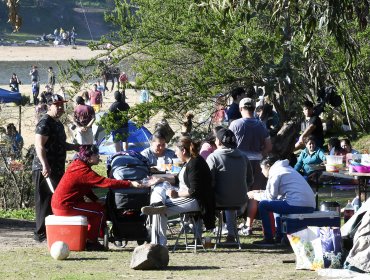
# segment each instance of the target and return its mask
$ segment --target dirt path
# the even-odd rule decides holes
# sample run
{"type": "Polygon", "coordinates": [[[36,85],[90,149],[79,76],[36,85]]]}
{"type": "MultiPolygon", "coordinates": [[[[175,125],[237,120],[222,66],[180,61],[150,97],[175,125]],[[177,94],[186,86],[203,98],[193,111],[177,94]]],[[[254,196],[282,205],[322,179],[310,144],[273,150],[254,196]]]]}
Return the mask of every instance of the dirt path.
{"type": "Polygon", "coordinates": [[[37,243],[32,239],[33,235],[33,231],[36,223],[32,222],[23,220],[7,219],[0,218],[0,251],[5,251],[17,248],[26,247],[45,247],[45,243],[37,243]]]}

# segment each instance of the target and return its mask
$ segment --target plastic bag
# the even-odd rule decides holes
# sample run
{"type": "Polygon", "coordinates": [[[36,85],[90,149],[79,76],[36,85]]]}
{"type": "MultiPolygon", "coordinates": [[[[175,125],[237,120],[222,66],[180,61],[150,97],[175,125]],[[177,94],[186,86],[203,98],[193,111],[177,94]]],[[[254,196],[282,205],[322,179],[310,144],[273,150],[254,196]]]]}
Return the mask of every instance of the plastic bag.
{"type": "Polygon", "coordinates": [[[341,268],[342,266],[341,237],[339,228],[319,227],[309,227],[307,228],[288,235],[289,240],[296,257],[296,269],[302,269],[317,270],[323,268],[341,268]]]}

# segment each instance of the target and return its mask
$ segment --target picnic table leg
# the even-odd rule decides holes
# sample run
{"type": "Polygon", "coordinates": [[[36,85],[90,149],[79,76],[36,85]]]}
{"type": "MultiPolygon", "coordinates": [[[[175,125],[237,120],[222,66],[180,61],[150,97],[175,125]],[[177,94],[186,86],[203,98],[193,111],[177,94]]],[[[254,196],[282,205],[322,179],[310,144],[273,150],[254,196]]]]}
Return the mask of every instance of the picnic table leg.
{"type": "Polygon", "coordinates": [[[319,186],[319,172],[315,172],[315,186],[316,184],[315,188],[316,187],[315,193],[316,209],[314,210],[318,211],[319,209],[319,204],[318,206],[319,202],[318,200],[319,186]]]}

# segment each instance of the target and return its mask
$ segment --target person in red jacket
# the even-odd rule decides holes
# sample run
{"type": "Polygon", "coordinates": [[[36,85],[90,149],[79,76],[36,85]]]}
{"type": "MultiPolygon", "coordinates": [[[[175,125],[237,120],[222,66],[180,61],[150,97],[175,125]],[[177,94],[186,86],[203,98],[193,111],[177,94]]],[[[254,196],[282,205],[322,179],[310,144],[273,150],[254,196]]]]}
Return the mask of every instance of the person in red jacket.
{"type": "Polygon", "coordinates": [[[111,188],[141,187],[140,183],[131,181],[110,179],[99,175],[92,170],[91,166],[98,164],[100,160],[97,146],[92,145],[81,145],[76,158],[68,167],[66,171],[54,192],[51,203],[53,213],[57,216],[70,216],[81,215],[86,216],[89,224],[88,228],[86,250],[103,250],[104,248],[98,241],[99,234],[105,221],[105,210],[103,205],[98,202],[98,198],[92,191],[92,187],[111,188]],[[86,202],[85,197],[89,198],[92,202],[86,202]]]}

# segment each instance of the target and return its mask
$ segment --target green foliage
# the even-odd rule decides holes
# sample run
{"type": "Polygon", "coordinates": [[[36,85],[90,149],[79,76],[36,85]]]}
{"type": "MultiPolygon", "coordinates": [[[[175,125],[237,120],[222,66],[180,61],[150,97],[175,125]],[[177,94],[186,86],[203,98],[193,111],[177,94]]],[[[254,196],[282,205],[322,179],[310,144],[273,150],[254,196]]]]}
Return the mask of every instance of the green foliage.
{"type": "Polygon", "coordinates": [[[13,219],[30,220],[35,220],[35,213],[33,208],[23,208],[25,209],[9,210],[1,210],[0,208],[0,218],[9,218],[13,219]]]}
{"type": "MultiPolygon", "coordinates": [[[[137,121],[139,125],[150,116],[162,112],[166,118],[174,118],[180,122],[185,112],[192,110],[202,117],[205,125],[215,110],[215,95],[221,93],[228,95],[231,89],[237,86],[249,87],[254,86],[265,87],[265,93],[276,108],[282,121],[296,117],[302,101],[308,99],[315,101],[317,89],[329,85],[335,85],[344,98],[348,98],[351,109],[358,108],[353,115],[350,111],[349,116],[356,124],[356,128],[365,131],[370,128],[370,119],[364,116],[368,97],[362,94],[368,87],[368,71],[364,63],[368,57],[368,28],[349,15],[358,14],[358,9],[346,11],[351,6],[349,1],[319,1],[319,3],[308,1],[243,1],[143,0],[121,1],[115,0],[116,8],[110,13],[106,13],[105,18],[120,29],[104,36],[99,43],[90,44],[91,49],[105,49],[105,53],[83,65],[75,61],[71,61],[72,69],[65,70],[67,75],[77,75],[78,79],[71,82],[77,87],[102,72],[99,60],[103,60],[109,56],[108,66],[114,66],[125,60],[130,59],[133,71],[137,73],[135,83],[127,86],[149,89],[151,96],[151,102],[135,106],[122,119],[128,118],[137,121]],[[356,89],[356,83],[364,86],[356,89]],[[107,42],[113,47],[107,48],[107,42]],[[355,60],[356,56],[364,59],[355,60]]],[[[111,116],[106,116],[103,126],[109,131],[117,125],[111,116]]],[[[344,107],[338,108],[344,116],[344,107]]]]}

